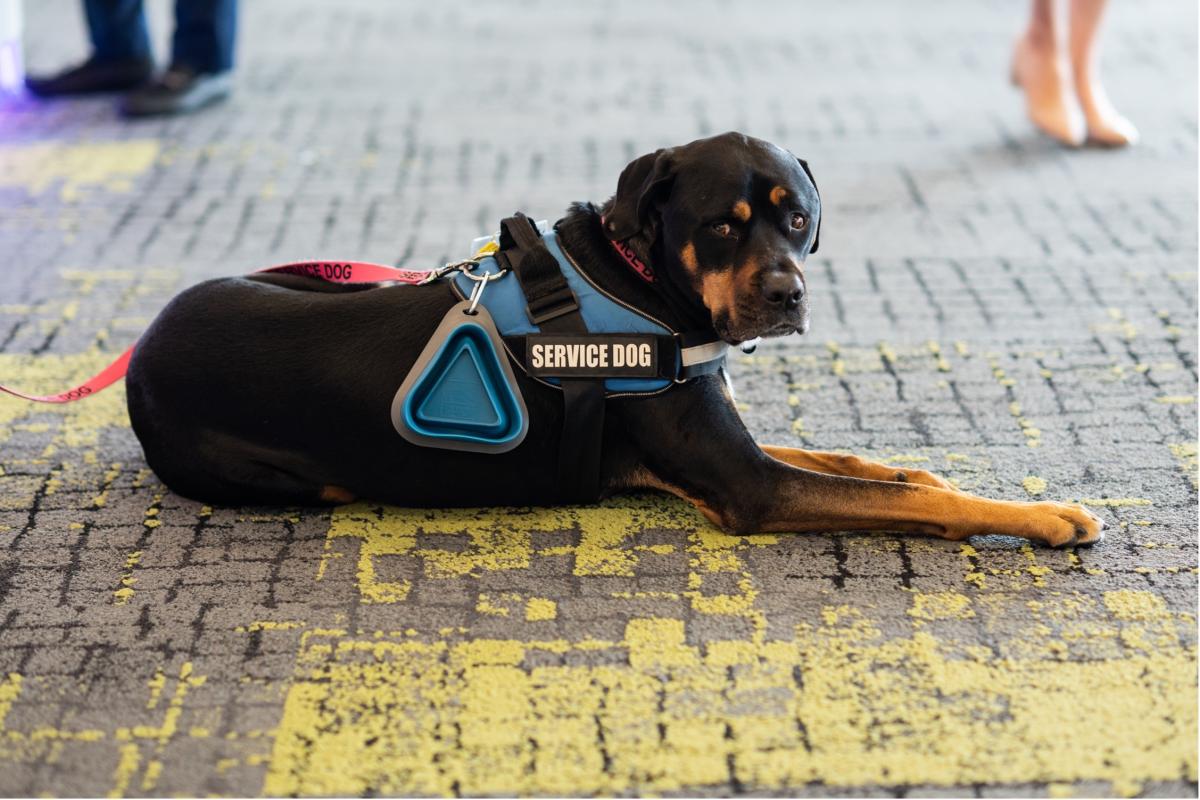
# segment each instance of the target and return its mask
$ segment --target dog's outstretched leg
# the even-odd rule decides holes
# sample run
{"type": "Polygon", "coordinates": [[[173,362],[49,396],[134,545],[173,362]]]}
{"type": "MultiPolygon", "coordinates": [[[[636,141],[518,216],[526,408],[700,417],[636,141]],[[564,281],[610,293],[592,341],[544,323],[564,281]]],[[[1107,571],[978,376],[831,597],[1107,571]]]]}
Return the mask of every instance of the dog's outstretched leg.
{"type": "Polygon", "coordinates": [[[760,532],[808,532],[850,530],[881,530],[929,534],[956,541],[975,535],[1002,534],[1033,540],[1054,547],[1095,543],[1103,538],[1104,521],[1081,506],[1054,502],[1019,502],[990,500],[954,490],[890,481],[878,481],[831,475],[802,470],[776,462],[757,472],[759,490],[744,486],[717,497],[707,497],[646,471],[643,485],[675,494],[693,503],[710,521],[729,531],[744,534],[760,532]]]}
{"type": "Polygon", "coordinates": [[[810,451],[797,448],[763,445],[762,450],[773,458],[795,467],[825,474],[882,481],[896,481],[957,491],[957,487],[944,478],[925,470],[897,467],[867,460],[857,456],[820,451],[810,451]]]}
{"type": "MultiPolygon", "coordinates": [[[[887,480],[823,473],[794,466],[768,454],[755,443],[715,379],[695,381],[658,400],[629,405],[622,423],[643,455],[641,462],[614,484],[620,487],[640,486],[668,491],[692,502],[714,523],[735,533],[882,530],[925,533],[953,540],[984,534],[1005,534],[1057,546],[1099,542],[1105,523],[1082,506],[1052,502],[1018,502],[990,500],[941,486],[895,481],[895,470],[889,467],[887,480]]],[[[841,468],[860,468],[858,462],[844,461],[841,468]]]]}

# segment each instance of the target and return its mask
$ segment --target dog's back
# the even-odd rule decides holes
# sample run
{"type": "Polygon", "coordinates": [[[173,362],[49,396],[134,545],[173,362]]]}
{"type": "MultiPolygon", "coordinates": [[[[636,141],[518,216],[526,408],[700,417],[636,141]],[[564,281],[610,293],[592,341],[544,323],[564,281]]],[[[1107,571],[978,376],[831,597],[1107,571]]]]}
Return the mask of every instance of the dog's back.
{"type": "MultiPolygon", "coordinates": [[[[221,504],[264,503],[306,504],[347,498],[337,487],[353,487],[353,493],[411,506],[533,502],[550,477],[541,478],[531,462],[541,443],[553,453],[554,404],[545,397],[533,417],[538,421],[518,454],[491,456],[492,472],[481,472],[477,456],[414,446],[395,434],[385,409],[444,313],[457,301],[447,286],[341,286],[288,274],[211,280],[184,291],[161,312],[140,341],[129,366],[127,389],[130,418],[152,469],[178,494],[221,504]],[[463,484],[478,484],[467,498],[463,484]]],[[[519,376],[528,403],[553,391],[519,376]]]]}

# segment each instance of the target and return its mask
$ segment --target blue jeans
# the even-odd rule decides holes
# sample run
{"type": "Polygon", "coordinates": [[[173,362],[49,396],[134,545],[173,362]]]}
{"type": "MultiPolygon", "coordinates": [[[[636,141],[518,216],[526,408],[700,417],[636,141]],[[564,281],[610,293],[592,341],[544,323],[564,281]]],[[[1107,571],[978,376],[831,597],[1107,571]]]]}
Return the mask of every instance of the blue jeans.
{"type": "MultiPolygon", "coordinates": [[[[221,72],[232,68],[236,21],[236,0],[175,0],[175,30],[173,35],[171,64],[185,64],[201,72],[221,72]]],[[[100,60],[151,59],[151,50],[142,0],[85,0],[84,5],[95,57],[100,60]]]]}

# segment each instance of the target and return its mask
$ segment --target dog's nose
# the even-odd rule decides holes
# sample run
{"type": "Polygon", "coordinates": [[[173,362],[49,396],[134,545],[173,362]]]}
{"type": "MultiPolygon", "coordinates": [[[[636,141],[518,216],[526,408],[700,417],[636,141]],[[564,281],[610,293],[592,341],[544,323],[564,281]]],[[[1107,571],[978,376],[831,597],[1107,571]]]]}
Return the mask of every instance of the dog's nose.
{"type": "Polygon", "coordinates": [[[799,274],[790,270],[774,270],[766,274],[762,281],[762,293],[765,300],[770,304],[780,306],[788,310],[796,308],[800,303],[803,296],[804,286],[799,274]]]}

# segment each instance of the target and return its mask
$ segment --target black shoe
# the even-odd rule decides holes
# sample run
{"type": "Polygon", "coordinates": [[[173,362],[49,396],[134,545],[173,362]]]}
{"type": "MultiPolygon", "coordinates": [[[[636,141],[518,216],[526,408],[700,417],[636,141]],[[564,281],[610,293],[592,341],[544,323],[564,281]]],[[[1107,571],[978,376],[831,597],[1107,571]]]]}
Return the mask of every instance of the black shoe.
{"type": "Polygon", "coordinates": [[[27,77],[25,83],[31,93],[43,97],[86,94],[127,90],[142,84],[152,75],[153,65],[150,60],[133,59],[114,61],[101,61],[93,57],[80,65],[50,77],[27,77]]]}
{"type": "Polygon", "coordinates": [[[199,72],[186,65],[173,65],[153,82],[135,90],[125,97],[121,105],[121,112],[128,116],[141,116],[164,115],[191,112],[225,99],[231,93],[232,81],[231,72],[211,73],[199,72]]]}

